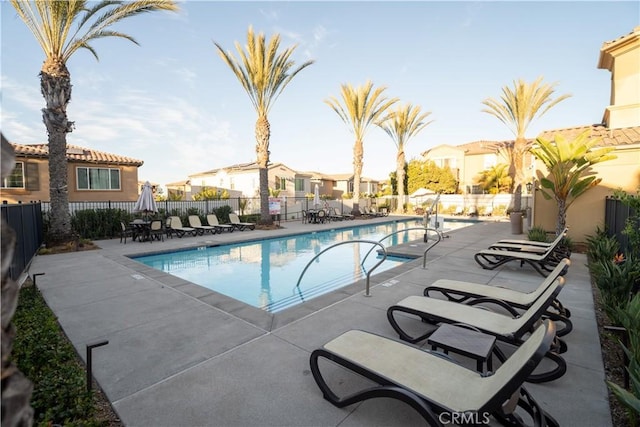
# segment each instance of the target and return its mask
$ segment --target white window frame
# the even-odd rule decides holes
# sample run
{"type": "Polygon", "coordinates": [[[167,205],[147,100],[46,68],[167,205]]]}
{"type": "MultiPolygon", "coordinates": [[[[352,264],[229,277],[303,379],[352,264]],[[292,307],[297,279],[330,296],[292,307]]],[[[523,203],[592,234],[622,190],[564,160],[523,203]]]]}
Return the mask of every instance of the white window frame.
{"type": "Polygon", "coordinates": [[[118,168],[96,167],[76,167],[76,187],[78,191],[121,191],[121,182],[122,184],[121,170],[118,168]],[[103,189],[101,188],[97,189],[91,188],[91,183],[89,177],[89,170],[104,170],[108,171],[109,185],[108,183],[109,188],[103,189]],[[86,171],[87,175],[87,179],[86,180],[88,188],[80,188],[80,171],[81,169],[86,171]],[[113,171],[117,171],[118,177],[118,188],[112,188],[111,177],[113,171]]]}
{"type": "Polygon", "coordinates": [[[26,187],[25,166],[23,161],[17,161],[10,175],[2,179],[0,187],[8,189],[25,189],[26,187]],[[21,170],[21,176],[22,186],[9,186],[8,184],[10,179],[14,174],[19,166],[21,170]]]}

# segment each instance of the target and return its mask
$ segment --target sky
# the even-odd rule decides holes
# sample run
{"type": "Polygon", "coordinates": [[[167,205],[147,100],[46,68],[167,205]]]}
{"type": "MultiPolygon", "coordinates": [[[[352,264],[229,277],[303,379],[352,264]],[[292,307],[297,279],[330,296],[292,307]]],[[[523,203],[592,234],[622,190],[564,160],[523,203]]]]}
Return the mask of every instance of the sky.
{"type": "MultiPolygon", "coordinates": [[[[317,171],[328,174],[353,173],[353,135],[350,129],[324,101],[331,97],[340,98],[341,84],[360,86],[370,79],[376,87],[386,87],[384,95],[419,106],[433,122],[408,142],[405,148],[407,160],[418,158],[423,151],[443,144],[456,145],[482,140],[500,141],[514,139],[510,129],[495,117],[482,111],[484,99],[501,97],[502,89],[520,79],[531,82],[542,75],[545,83],[556,84],[554,97],[572,94],[530,125],[526,137],[533,138],[542,131],[600,123],[610,100],[610,71],[596,68],[602,44],[628,34],[640,23],[640,1],[565,2],[512,2],[502,1],[320,2],[298,1],[221,2],[188,0],[179,2],[180,11],[150,13],[124,20],[111,28],[133,36],[140,46],[118,37],[93,41],[99,62],[85,49],[77,51],[67,62],[73,88],[67,112],[76,129],[67,136],[67,143],[145,161],[138,178],[162,185],[187,180],[189,175],[256,160],[254,131],[257,116],[249,98],[233,73],[218,55],[214,41],[237,57],[236,42],[244,46],[249,25],[268,36],[281,35],[281,49],[296,45],[292,58],[298,66],[308,60],[316,61],[296,75],[274,103],[268,117],[271,127],[270,160],[298,171],[317,171]]],[[[22,144],[47,143],[47,134],[40,114],[45,102],[40,93],[39,74],[45,54],[8,1],[1,1],[1,130],[11,142],[22,144]]],[[[384,180],[395,169],[396,145],[383,130],[372,124],[364,137],[364,177],[384,180]]]]}

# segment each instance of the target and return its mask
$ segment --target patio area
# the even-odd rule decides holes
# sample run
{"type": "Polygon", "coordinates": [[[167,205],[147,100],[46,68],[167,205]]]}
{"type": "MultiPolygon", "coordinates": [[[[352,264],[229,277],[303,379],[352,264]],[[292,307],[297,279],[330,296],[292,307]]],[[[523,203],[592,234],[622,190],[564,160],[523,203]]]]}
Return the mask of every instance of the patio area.
{"type": "MultiPolygon", "coordinates": [[[[309,353],[347,330],[360,329],[397,339],[386,317],[387,307],[410,295],[421,295],[425,286],[440,278],[477,282],[523,290],[534,289],[542,277],[529,267],[512,263],[495,270],[482,270],[473,260],[473,254],[502,238],[526,238],[510,234],[509,222],[484,221],[452,232],[428,253],[426,268],[422,268],[422,257],[371,278],[371,296],[366,298],[362,281],[273,315],[131,260],[130,255],[310,232],[308,224],[287,221],[279,231],[260,230],[168,239],[164,242],[120,244],[118,239],[96,242],[101,250],[35,257],[29,274],[46,273],[37,278],[37,285],[82,358],[87,344],[106,339],[110,343],[93,351],[93,374],[126,426],[416,426],[425,422],[410,406],[393,399],[374,399],[340,409],[325,401],[310,372],[309,353]]],[[[573,330],[565,339],[569,349],[563,356],[568,365],[566,374],[555,382],[525,385],[541,406],[563,426],[612,426],[590,282],[584,254],[574,254],[560,299],[572,312],[573,330]]],[[[387,217],[316,225],[313,231],[391,220],[387,217]]],[[[421,240],[394,247],[394,252],[423,254],[426,244],[421,240]]],[[[361,377],[347,377],[336,368],[335,376],[345,381],[340,387],[349,388],[363,383],[361,377]]],[[[459,358],[461,362],[475,368],[474,360],[459,358]]],[[[294,282],[300,272],[292,272],[294,282]]]]}

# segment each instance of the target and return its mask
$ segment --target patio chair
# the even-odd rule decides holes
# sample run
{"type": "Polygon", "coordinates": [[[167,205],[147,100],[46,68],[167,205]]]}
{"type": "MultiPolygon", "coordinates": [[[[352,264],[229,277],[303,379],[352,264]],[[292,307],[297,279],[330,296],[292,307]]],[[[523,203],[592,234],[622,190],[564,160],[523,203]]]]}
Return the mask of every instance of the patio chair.
{"type": "MultiPolygon", "coordinates": [[[[495,249],[518,250],[536,253],[543,253],[550,247],[556,245],[555,241],[558,237],[551,242],[547,242],[518,239],[502,239],[490,245],[488,249],[495,249]]],[[[560,235],[560,241],[556,247],[556,253],[563,257],[569,258],[571,254],[570,248],[560,244],[562,240],[568,232],[568,228],[566,226],[560,235]]]]}
{"type": "Polygon", "coordinates": [[[149,226],[149,240],[151,243],[154,239],[160,241],[164,241],[164,237],[165,231],[161,220],[152,220],[149,226]]]}
{"type": "Polygon", "coordinates": [[[306,210],[302,210],[301,213],[302,217],[301,220],[303,224],[308,223],[308,215],[306,210]]]}
{"type": "Polygon", "coordinates": [[[255,224],[253,223],[241,222],[237,214],[233,213],[229,213],[229,218],[230,224],[240,231],[243,231],[247,229],[252,230],[256,229],[255,228],[255,224]]]}
{"type": "Polygon", "coordinates": [[[122,243],[126,244],[126,241],[127,237],[133,238],[134,231],[132,227],[128,226],[123,222],[121,222],[120,243],[122,243]]]}
{"type": "Polygon", "coordinates": [[[232,225],[226,224],[220,224],[216,215],[214,214],[207,214],[207,217],[206,215],[208,225],[213,227],[217,230],[215,231],[221,233],[224,231],[233,232],[234,228],[236,228],[232,225]]]}
{"type": "Polygon", "coordinates": [[[199,215],[189,215],[188,219],[190,227],[195,229],[198,235],[202,235],[207,232],[214,234],[216,233],[216,227],[208,225],[202,225],[199,215]]]}
{"type": "Polygon", "coordinates": [[[456,216],[463,215],[464,211],[464,208],[460,206],[457,206],[453,214],[454,215],[456,216]]]}
{"type": "Polygon", "coordinates": [[[541,252],[533,246],[523,245],[510,250],[509,248],[499,249],[492,244],[492,249],[481,250],[474,255],[476,262],[484,269],[492,270],[511,261],[519,261],[521,266],[527,263],[543,276],[547,276],[562,259],[566,258],[566,251],[558,247],[564,236],[559,234],[552,243],[541,252]]]}
{"type": "Polygon", "coordinates": [[[181,220],[178,216],[169,216],[170,223],[170,227],[172,231],[177,237],[181,238],[188,234],[195,236],[197,233],[196,229],[189,227],[183,227],[181,220]]]}
{"type": "MultiPolygon", "coordinates": [[[[430,297],[434,294],[440,294],[444,296],[450,301],[469,305],[488,304],[495,304],[510,312],[514,316],[521,314],[515,309],[525,310],[531,307],[548,287],[552,286],[555,280],[559,278],[565,267],[570,265],[570,259],[563,259],[555,268],[540,284],[536,289],[530,292],[521,292],[507,288],[477,283],[441,279],[426,287],[423,292],[425,297],[430,297]]],[[[571,315],[570,310],[564,307],[562,303],[556,298],[551,304],[548,310],[544,313],[544,317],[553,320],[556,324],[562,321],[563,327],[556,332],[558,336],[563,336],[569,333],[573,328],[572,323],[569,319],[571,315]]]]}
{"type": "MultiPolygon", "coordinates": [[[[411,316],[416,316],[424,322],[434,325],[439,323],[462,324],[483,333],[495,336],[497,340],[515,346],[520,346],[525,342],[528,335],[543,318],[564,285],[564,278],[558,277],[526,310],[516,315],[509,315],[489,310],[484,307],[479,307],[433,298],[426,298],[422,296],[410,296],[387,309],[387,317],[392,327],[399,335],[401,339],[412,343],[416,343],[427,338],[434,332],[433,328],[422,335],[416,336],[410,335],[405,329],[411,316]],[[399,312],[405,323],[405,328],[401,327],[396,316],[399,312]]],[[[546,358],[556,366],[545,372],[531,374],[526,380],[535,383],[551,381],[561,377],[566,371],[566,361],[558,354],[567,351],[566,343],[560,338],[556,337],[553,348],[546,354],[546,358]]],[[[493,351],[501,361],[506,358],[501,349],[496,346],[493,351]]]]}
{"type": "MultiPolygon", "coordinates": [[[[532,425],[539,426],[559,426],[558,422],[541,407],[523,386],[525,379],[530,375],[550,349],[555,333],[553,322],[547,321],[540,325],[515,353],[493,372],[488,374],[476,372],[456,363],[443,354],[426,351],[407,344],[367,332],[356,330],[348,331],[312,352],[310,359],[311,372],[325,399],[339,409],[367,399],[382,397],[397,399],[411,406],[432,426],[443,426],[443,418],[439,414],[490,414],[502,424],[516,426],[532,425]],[[319,358],[327,359],[349,371],[335,372],[329,364],[322,363],[323,370],[330,371],[336,383],[347,382],[346,374],[351,371],[368,379],[377,384],[345,396],[339,396],[330,386],[320,371],[319,358]]],[[[490,420],[483,419],[483,425],[490,420]]]]}

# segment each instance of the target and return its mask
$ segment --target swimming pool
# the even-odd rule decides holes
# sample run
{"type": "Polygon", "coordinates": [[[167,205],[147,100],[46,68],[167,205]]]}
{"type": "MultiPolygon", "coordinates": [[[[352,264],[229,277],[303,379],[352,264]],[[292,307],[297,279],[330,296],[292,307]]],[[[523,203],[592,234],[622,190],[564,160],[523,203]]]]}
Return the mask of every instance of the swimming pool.
{"type": "MultiPolygon", "coordinates": [[[[411,219],[407,220],[358,226],[351,228],[322,231],[279,238],[217,246],[201,247],[190,250],[134,257],[136,261],[269,312],[274,313],[360,280],[381,259],[373,254],[367,256],[373,245],[366,243],[342,244],[319,256],[307,270],[299,285],[296,286],[301,273],[314,256],[335,243],[358,240],[369,240],[378,241],[392,232],[421,226],[421,220],[411,219]]],[[[385,247],[423,238],[424,231],[410,230],[393,235],[382,241],[385,247]]],[[[378,273],[393,268],[409,260],[389,257],[374,272],[378,273]]],[[[469,225],[460,222],[458,226],[469,225]]]]}

